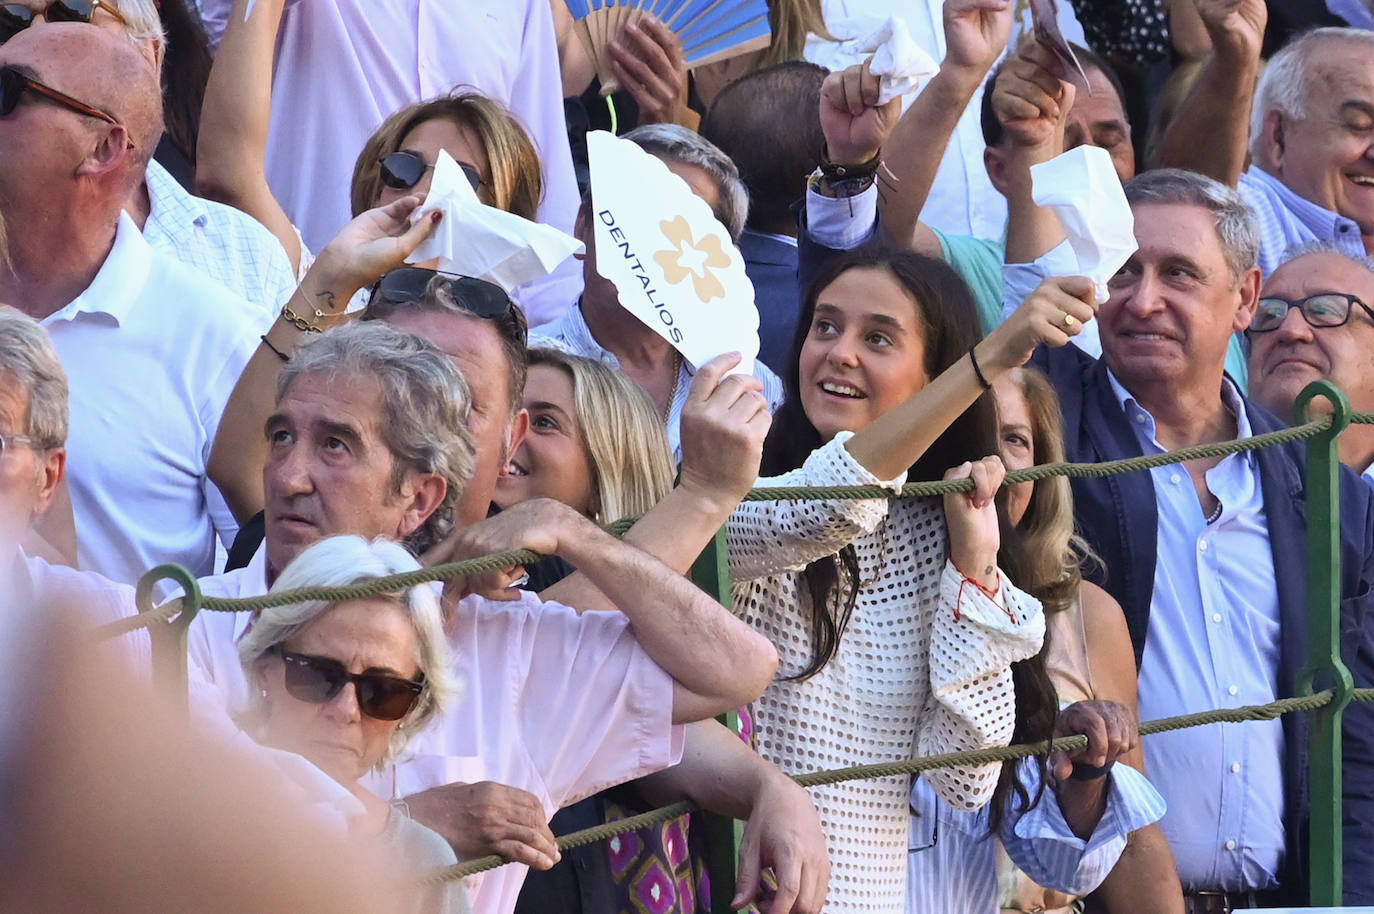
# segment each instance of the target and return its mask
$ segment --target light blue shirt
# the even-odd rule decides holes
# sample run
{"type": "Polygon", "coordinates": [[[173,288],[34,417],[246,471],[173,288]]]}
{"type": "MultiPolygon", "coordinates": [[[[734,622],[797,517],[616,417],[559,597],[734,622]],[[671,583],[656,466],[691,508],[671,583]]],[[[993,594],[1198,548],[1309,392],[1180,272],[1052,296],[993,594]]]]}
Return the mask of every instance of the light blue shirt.
{"type": "Polygon", "coordinates": [[[1301,196],[1257,166],[1252,165],[1239,179],[1238,192],[1257,214],[1261,238],[1259,265],[1265,279],[1283,262],[1285,254],[1294,247],[1315,242],[1331,243],[1351,257],[1362,260],[1366,255],[1360,229],[1356,223],[1301,196]]]}
{"type": "MultiPolygon", "coordinates": [[[[1139,716],[1145,721],[1195,711],[1268,703],[1279,697],[1280,617],[1259,472],[1253,453],[1231,454],[1205,473],[1207,487],[1223,506],[1218,520],[1208,525],[1189,474],[1180,464],[1151,469],[1158,510],[1157,561],[1146,641],[1139,676],[1139,716]]],[[[1147,737],[1144,741],[1147,769],[1169,805],[1161,826],[1170,842],[1184,890],[1263,890],[1275,887],[1285,845],[1282,723],[1277,721],[1214,725],[1147,737]]],[[[1109,372],[1110,382],[1145,454],[1162,452],[1153,419],[1109,372]]],[[[1223,381],[1223,400],[1236,418],[1240,439],[1253,434],[1239,394],[1229,381],[1223,381]]]]}
{"type": "MultiPolygon", "coordinates": [[[[1046,788],[1039,803],[1027,810],[1013,797],[998,834],[1011,860],[1037,884],[1070,894],[1083,895],[1096,889],[1116,865],[1131,832],[1157,821],[1165,812],[1164,800],[1146,778],[1123,763],[1112,769],[1104,814],[1087,840],[1078,838],[1068,826],[1052,789],[1046,788]]],[[[917,778],[912,787],[906,914],[997,914],[1000,907],[995,845],[988,827],[988,808],[971,811],[957,810],[940,800],[925,779],[917,778]]],[[[1040,784],[1039,768],[1030,759],[1020,761],[1020,778],[1033,800],[1040,784]]]]}

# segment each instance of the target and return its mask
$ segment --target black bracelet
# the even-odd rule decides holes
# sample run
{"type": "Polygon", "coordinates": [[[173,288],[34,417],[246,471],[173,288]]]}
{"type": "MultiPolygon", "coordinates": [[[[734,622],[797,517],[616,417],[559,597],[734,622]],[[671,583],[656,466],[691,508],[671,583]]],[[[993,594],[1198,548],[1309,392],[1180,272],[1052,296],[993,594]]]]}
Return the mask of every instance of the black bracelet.
{"type": "Polygon", "coordinates": [[[976,358],[975,351],[975,347],[971,347],[969,351],[969,355],[973,370],[977,379],[984,391],[989,390],[991,385],[982,372],[976,358]]]}
{"type": "Polygon", "coordinates": [[[263,344],[276,355],[281,361],[285,362],[289,361],[289,357],[281,351],[270,342],[265,333],[259,336],[263,344]]]}

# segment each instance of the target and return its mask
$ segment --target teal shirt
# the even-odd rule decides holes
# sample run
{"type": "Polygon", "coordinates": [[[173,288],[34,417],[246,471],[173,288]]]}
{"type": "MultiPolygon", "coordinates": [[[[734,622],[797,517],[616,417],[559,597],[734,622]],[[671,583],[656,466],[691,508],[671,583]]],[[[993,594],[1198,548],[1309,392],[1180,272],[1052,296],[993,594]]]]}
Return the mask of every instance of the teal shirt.
{"type": "MultiPolygon", "coordinates": [[[[985,335],[1001,323],[1003,315],[1003,296],[1004,290],[1002,269],[1005,253],[1005,240],[1000,241],[948,234],[932,228],[940,246],[944,258],[968,285],[974,298],[982,331],[985,335]]],[[[1248,392],[1248,365],[1242,334],[1233,334],[1228,347],[1225,370],[1242,392],[1248,392]]]]}

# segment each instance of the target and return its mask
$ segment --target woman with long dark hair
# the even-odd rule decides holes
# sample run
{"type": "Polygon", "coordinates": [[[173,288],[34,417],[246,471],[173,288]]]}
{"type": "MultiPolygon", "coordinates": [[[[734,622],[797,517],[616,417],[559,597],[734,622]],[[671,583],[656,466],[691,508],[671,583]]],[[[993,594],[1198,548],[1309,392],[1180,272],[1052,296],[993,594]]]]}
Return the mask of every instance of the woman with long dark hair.
{"type": "MultiPolygon", "coordinates": [[[[1009,320],[981,342],[969,289],[945,263],[906,251],[861,250],[836,259],[812,284],[805,299],[787,382],[788,399],[776,416],[765,450],[762,485],[880,485],[896,491],[907,478],[972,477],[974,492],[940,498],[757,502],[741,505],[728,525],[736,611],[771,637],[781,656],[781,676],[757,703],[755,724],[761,753],[790,773],[1005,744],[1012,735],[1015,699],[1010,664],[1037,654],[1044,634],[1040,605],[998,571],[999,529],[994,499],[1003,477],[989,382],[1025,362],[1039,344],[1062,345],[1093,315],[1089,282],[1053,279],[1037,290],[1009,320]]],[[[812,791],[832,852],[829,911],[902,911],[905,894],[908,779],[853,781],[812,791]]],[[[958,808],[974,809],[988,802],[998,782],[998,765],[937,770],[927,776],[939,795],[958,808]]]]}

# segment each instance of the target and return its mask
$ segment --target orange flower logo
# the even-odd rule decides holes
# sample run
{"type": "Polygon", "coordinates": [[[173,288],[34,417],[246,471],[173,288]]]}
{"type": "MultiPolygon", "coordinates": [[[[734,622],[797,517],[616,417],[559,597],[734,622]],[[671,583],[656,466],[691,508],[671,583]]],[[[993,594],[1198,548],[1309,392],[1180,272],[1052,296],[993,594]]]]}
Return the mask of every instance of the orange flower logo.
{"type": "Polygon", "coordinates": [[[672,285],[680,284],[691,276],[696,295],[704,303],[725,296],[725,287],[715,274],[714,270],[727,267],[731,262],[729,254],[723,249],[717,235],[706,235],[697,243],[686,219],[680,215],[673,219],[661,222],[660,227],[672,247],[654,254],[654,259],[664,271],[665,279],[672,285]]]}

